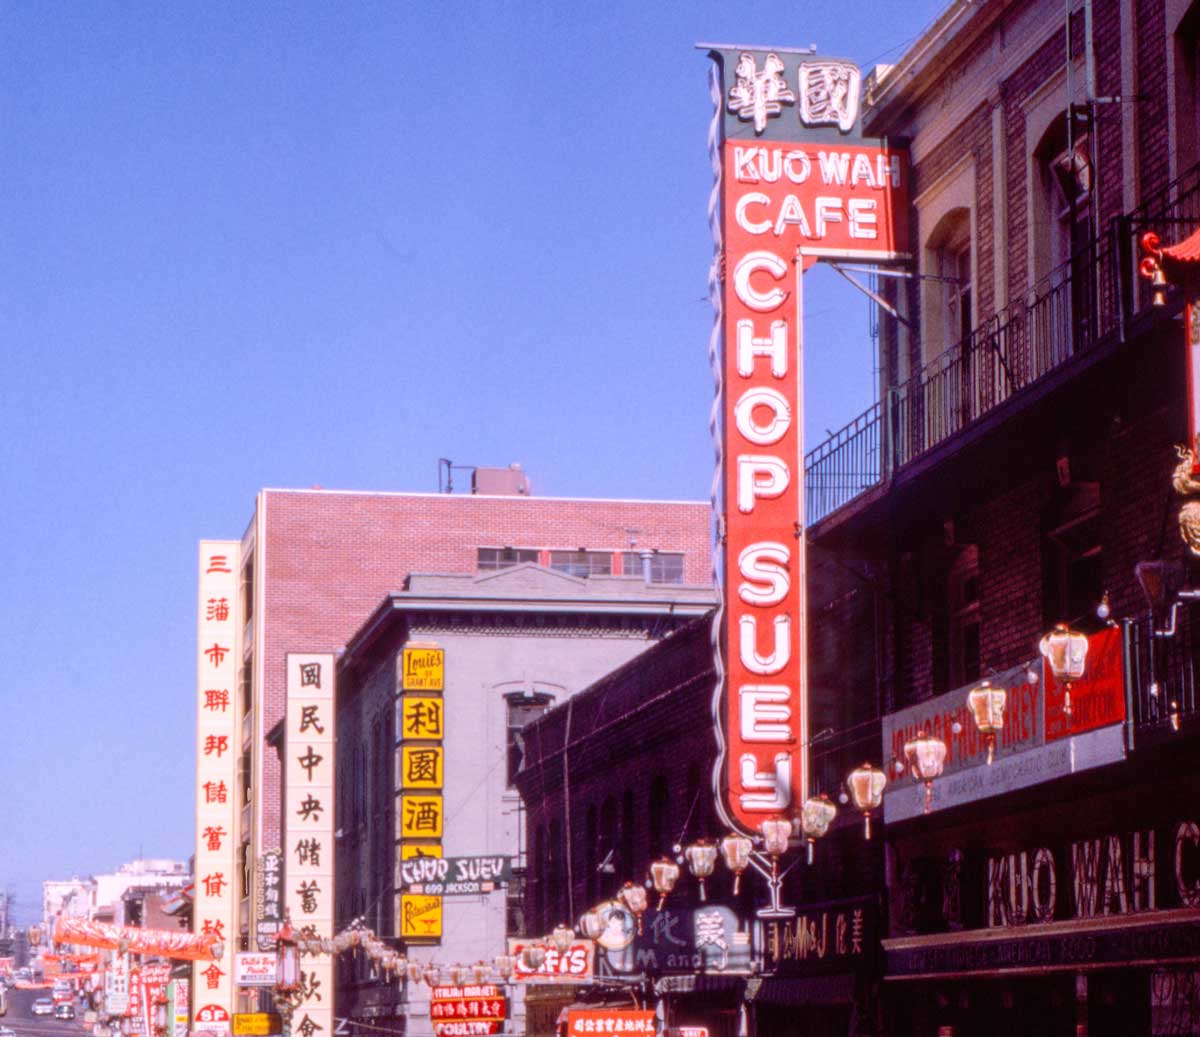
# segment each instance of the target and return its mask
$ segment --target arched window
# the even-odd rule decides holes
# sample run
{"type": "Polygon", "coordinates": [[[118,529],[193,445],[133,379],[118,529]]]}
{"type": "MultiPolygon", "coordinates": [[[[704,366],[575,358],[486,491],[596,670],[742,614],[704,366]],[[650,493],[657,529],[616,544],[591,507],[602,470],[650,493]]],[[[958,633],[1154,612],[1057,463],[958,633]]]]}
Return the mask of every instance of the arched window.
{"type": "Polygon", "coordinates": [[[922,299],[926,357],[931,358],[952,349],[969,338],[973,325],[971,239],[970,211],[965,207],[955,207],[943,215],[926,240],[922,299]]]}
{"type": "Polygon", "coordinates": [[[584,864],[587,868],[586,895],[589,905],[597,900],[599,888],[599,878],[604,859],[604,850],[599,835],[597,809],[594,803],[588,805],[586,817],[586,842],[588,858],[584,864]]]}
{"type": "Polygon", "coordinates": [[[651,860],[667,851],[668,825],[668,790],[666,778],[660,775],[655,777],[651,785],[649,797],[649,845],[648,849],[651,860]]]}
{"type": "Polygon", "coordinates": [[[626,789],[623,796],[622,803],[619,873],[623,875],[632,875],[634,867],[634,848],[635,806],[634,793],[632,789],[626,789]]]}
{"type": "Polygon", "coordinates": [[[1067,114],[1063,112],[1051,121],[1034,150],[1035,175],[1032,236],[1034,244],[1034,280],[1039,282],[1051,276],[1053,284],[1067,275],[1067,261],[1083,249],[1089,238],[1090,207],[1092,194],[1092,167],[1087,123],[1077,117],[1068,134],[1067,114]]]}

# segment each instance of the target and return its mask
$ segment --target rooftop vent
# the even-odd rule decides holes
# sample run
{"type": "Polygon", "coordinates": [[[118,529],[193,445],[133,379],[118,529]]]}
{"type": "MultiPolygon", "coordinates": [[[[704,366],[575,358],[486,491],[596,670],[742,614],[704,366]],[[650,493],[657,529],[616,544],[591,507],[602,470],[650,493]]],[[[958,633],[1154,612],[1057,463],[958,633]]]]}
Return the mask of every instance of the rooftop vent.
{"type": "Polygon", "coordinates": [[[472,494],[507,496],[529,496],[531,492],[529,479],[520,464],[514,463],[505,468],[476,467],[472,475],[472,494]]]}

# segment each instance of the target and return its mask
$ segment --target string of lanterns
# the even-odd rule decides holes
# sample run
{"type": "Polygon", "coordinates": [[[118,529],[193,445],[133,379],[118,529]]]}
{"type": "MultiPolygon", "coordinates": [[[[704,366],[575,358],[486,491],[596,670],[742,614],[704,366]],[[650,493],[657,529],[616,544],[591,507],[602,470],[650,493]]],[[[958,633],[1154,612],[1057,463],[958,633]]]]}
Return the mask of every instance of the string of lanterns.
{"type": "MultiPolygon", "coordinates": [[[[639,935],[643,930],[643,916],[649,907],[648,886],[658,894],[657,910],[662,911],[681,877],[683,865],[697,882],[699,901],[707,900],[706,880],[712,877],[719,857],[733,875],[733,896],[738,894],[742,876],[750,866],[762,871],[772,888],[772,908],[779,910],[780,860],[786,853],[793,835],[793,821],[775,816],[760,823],[759,839],[770,871],[766,872],[756,858],[754,839],[735,831],[716,842],[704,837],[652,862],[646,884],[626,881],[614,899],[635,918],[639,935]]],[[[357,920],[332,938],[297,937],[294,942],[299,954],[337,954],[359,949],[386,976],[434,987],[447,982],[457,986],[495,981],[508,984],[519,962],[512,954],[499,954],[491,960],[445,966],[409,960],[402,952],[388,946],[372,929],[357,920]]],[[[1070,724],[1072,684],[1084,675],[1088,643],[1087,636],[1058,623],[1038,644],[1055,678],[1064,685],[1063,713],[1070,724]]],[[[903,745],[904,759],[895,761],[897,776],[907,771],[924,787],[924,813],[931,811],[934,781],[942,775],[948,751],[945,741],[922,730],[903,745]]],[[[984,680],[967,692],[967,708],[987,748],[987,765],[992,766],[998,737],[1003,730],[1007,691],[984,680]]],[[[846,776],[842,803],[849,802],[863,815],[864,839],[871,839],[871,814],[880,808],[889,775],[867,761],[846,776]]],[[[807,862],[813,864],[815,843],[828,832],[837,815],[837,806],[824,793],[808,798],[800,809],[798,835],[807,845],[807,862]]],[[[522,948],[519,965],[527,971],[537,971],[545,962],[549,947],[564,955],[578,935],[574,927],[561,923],[548,935],[522,948]]],[[[582,914],[577,932],[586,939],[598,940],[606,929],[605,902],[582,914]]]]}

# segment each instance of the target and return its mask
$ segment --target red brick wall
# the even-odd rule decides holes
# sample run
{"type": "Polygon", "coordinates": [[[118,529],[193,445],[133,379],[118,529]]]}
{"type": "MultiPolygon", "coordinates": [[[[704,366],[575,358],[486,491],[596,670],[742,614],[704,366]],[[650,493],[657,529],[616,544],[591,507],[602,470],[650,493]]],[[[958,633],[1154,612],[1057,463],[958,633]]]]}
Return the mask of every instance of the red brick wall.
{"type": "MultiPolygon", "coordinates": [[[[649,502],[537,498],[264,490],[265,537],[257,547],[256,576],[263,583],[265,636],[256,651],[262,653],[264,684],[261,695],[263,730],[269,730],[283,715],[285,700],[284,655],[290,651],[338,651],[388,593],[401,590],[411,572],[474,573],[477,546],[543,547],[565,549],[627,550],[635,530],[638,547],[685,553],[684,582],[705,585],[711,580],[710,507],[707,503],[649,502]]],[[[277,840],[280,769],[274,752],[263,753],[262,796],[265,846],[277,840]]]]}
{"type": "Polygon", "coordinates": [[[1047,28],[1048,38],[1031,59],[1003,84],[1004,126],[1007,153],[1006,159],[1009,269],[1009,300],[1020,300],[1030,286],[1030,275],[1025,258],[1028,254],[1027,181],[1028,156],[1026,152],[1025,121],[1022,105],[1049,77],[1065,68],[1064,36],[1060,22],[1047,28]]]}
{"type": "Polygon", "coordinates": [[[1135,60],[1137,87],[1136,108],[1140,197],[1144,198],[1167,183],[1169,176],[1169,130],[1167,114],[1168,94],[1166,59],[1165,14],[1163,0],[1138,0],[1135,11],[1134,35],[1136,43],[1135,60]]]}

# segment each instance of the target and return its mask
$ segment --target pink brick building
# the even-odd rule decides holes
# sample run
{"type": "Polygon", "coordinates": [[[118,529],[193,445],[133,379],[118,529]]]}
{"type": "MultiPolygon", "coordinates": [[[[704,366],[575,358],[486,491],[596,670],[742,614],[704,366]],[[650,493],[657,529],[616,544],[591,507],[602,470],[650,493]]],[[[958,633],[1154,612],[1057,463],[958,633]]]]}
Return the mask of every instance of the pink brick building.
{"type": "Polygon", "coordinates": [[[674,586],[694,590],[710,583],[710,511],[708,503],[536,498],[514,485],[512,494],[430,494],[264,489],[256,497],[254,513],[242,539],[241,618],[244,625],[238,696],[242,727],[240,789],[240,947],[256,944],[255,861],[280,844],[281,772],[279,757],[266,738],[285,716],[285,657],[288,652],[340,652],[389,593],[406,590],[411,573],[475,574],[531,562],[575,577],[606,576],[659,585],[668,599],[674,586]]]}

